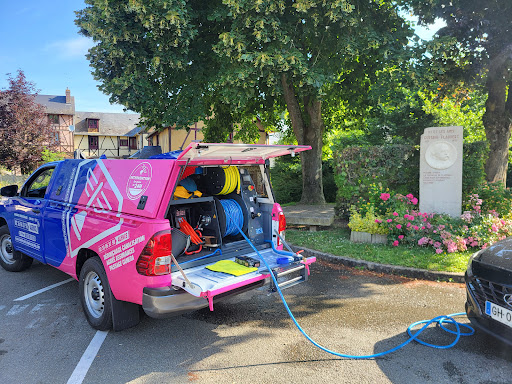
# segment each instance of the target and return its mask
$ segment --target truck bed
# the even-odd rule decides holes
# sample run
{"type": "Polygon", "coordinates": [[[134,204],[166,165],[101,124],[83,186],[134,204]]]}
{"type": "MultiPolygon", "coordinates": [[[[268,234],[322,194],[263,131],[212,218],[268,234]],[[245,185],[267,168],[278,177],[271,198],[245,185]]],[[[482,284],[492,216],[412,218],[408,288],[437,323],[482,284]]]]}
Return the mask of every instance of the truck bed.
{"type": "MultiPolygon", "coordinates": [[[[173,285],[184,289],[193,295],[199,297],[210,297],[242,287],[246,285],[270,278],[270,272],[256,252],[230,252],[229,256],[225,255],[216,256],[203,260],[203,262],[192,267],[183,269],[192,286],[188,286],[185,279],[180,271],[172,272],[172,283],[173,285]],[[212,265],[219,260],[229,260],[234,261],[236,253],[256,259],[260,261],[260,267],[256,271],[245,274],[241,276],[236,276],[225,273],[212,271],[206,268],[208,265],[212,265]]],[[[278,264],[277,259],[286,256],[273,250],[271,247],[265,248],[258,251],[268,264],[271,270],[275,273],[280,273],[289,270],[308,268],[309,264],[316,260],[313,256],[304,261],[291,261],[287,264],[278,264]]]]}

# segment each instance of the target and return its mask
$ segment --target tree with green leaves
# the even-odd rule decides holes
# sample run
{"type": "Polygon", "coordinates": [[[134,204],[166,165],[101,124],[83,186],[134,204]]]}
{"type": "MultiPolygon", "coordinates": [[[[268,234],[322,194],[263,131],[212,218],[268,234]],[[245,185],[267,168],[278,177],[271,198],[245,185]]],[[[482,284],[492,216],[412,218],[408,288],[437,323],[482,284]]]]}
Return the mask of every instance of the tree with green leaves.
{"type": "Polygon", "coordinates": [[[37,92],[33,83],[27,80],[23,72],[19,70],[16,76],[8,75],[9,88],[0,90],[0,160],[5,167],[10,170],[20,170],[23,174],[30,173],[44,159],[43,152],[55,149],[57,144],[56,136],[46,114],[44,107],[34,101],[37,92]]]}
{"type": "Polygon", "coordinates": [[[482,83],[487,95],[486,107],[483,122],[490,149],[485,168],[487,181],[505,184],[508,163],[509,145],[512,129],[512,3],[508,0],[477,1],[473,0],[433,0],[426,2],[422,0],[404,0],[419,17],[420,22],[424,24],[432,23],[436,18],[442,18],[447,26],[438,31],[438,36],[430,45],[433,61],[443,80],[457,83],[458,81],[482,83]]]}
{"type": "Polygon", "coordinates": [[[311,145],[312,150],[301,153],[303,180],[302,203],[324,203],[321,162],[324,127],[322,106],[327,97],[344,97],[343,91],[351,88],[350,81],[365,83],[379,69],[405,52],[411,30],[398,13],[393,2],[385,0],[215,0],[211,1],[145,0],[86,0],[88,7],[78,12],[76,22],[82,34],[92,37],[96,45],[90,49],[88,57],[101,90],[111,96],[112,100],[140,113],[146,124],[158,127],[175,125],[184,127],[197,120],[207,120],[207,125],[213,130],[231,129],[231,123],[240,123],[243,128],[257,123],[264,126],[273,125],[285,110],[299,145],[311,145]]]}

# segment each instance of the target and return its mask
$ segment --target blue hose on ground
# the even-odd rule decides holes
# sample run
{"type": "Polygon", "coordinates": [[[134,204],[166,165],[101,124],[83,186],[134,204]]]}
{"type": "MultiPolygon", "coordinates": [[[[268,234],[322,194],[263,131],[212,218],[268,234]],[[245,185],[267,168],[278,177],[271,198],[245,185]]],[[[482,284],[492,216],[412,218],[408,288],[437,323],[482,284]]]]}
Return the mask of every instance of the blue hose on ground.
{"type": "MultiPolygon", "coordinates": [[[[351,359],[369,359],[383,356],[399,350],[414,340],[423,345],[439,349],[447,349],[456,345],[461,336],[469,336],[474,334],[474,330],[471,326],[457,322],[453,317],[467,315],[464,312],[438,316],[430,320],[419,321],[412,324],[407,328],[407,332],[410,338],[401,344],[393,348],[379,353],[368,355],[351,355],[336,352],[322,346],[313,340],[303,329],[296,320],[287,303],[278,284],[277,280],[273,273],[269,273],[271,277],[283,303],[290,317],[300,332],[305,336],[307,340],[320,349],[330,354],[340,357],[351,359]],[[447,345],[437,345],[428,343],[419,339],[419,335],[432,324],[436,323],[444,330],[449,333],[456,335],[455,340],[451,343],[447,345]],[[456,331],[449,330],[442,324],[454,324],[456,331]],[[420,329],[413,333],[412,329],[420,324],[424,324],[420,329]],[[468,329],[468,332],[462,332],[461,327],[468,329]]],[[[268,270],[271,271],[271,269],[267,262],[252,243],[233,220],[234,224],[245,239],[264,263],[268,270]]]]}

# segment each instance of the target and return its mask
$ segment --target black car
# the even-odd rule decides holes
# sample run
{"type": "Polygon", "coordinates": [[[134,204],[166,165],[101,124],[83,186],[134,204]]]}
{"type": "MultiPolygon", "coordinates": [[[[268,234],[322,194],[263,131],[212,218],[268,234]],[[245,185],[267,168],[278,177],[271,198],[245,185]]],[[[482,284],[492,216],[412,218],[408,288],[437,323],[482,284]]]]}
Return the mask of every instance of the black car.
{"type": "Polygon", "coordinates": [[[465,276],[467,297],[466,306],[466,314],[473,325],[506,343],[512,346],[512,237],[499,242],[488,248],[479,251],[471,256],[465,276]]]}

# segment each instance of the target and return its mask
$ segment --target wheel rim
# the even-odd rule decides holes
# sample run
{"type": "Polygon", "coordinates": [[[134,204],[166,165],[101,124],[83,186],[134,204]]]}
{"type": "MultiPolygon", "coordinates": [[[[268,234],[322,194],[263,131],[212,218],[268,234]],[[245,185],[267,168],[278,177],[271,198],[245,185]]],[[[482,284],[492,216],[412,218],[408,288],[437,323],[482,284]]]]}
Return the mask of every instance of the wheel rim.
{"type": "Polygon", "coordinates": [[[0,256],[3,261],[7,264],[11,265],[15,263],[15,262],[12,245],[11,237],[9,234],[5,234],[1,236],[0,241],[0,256]]]}
{"type": "Polygon", "coordinates": [[[90,271],[85,278],[84,287],[84,291],[85,303],[88,311],[93,317],[97,319],[101,317],[104,311],[105,299],[104,289],[100,278],[96,272],[90,271]]]}

